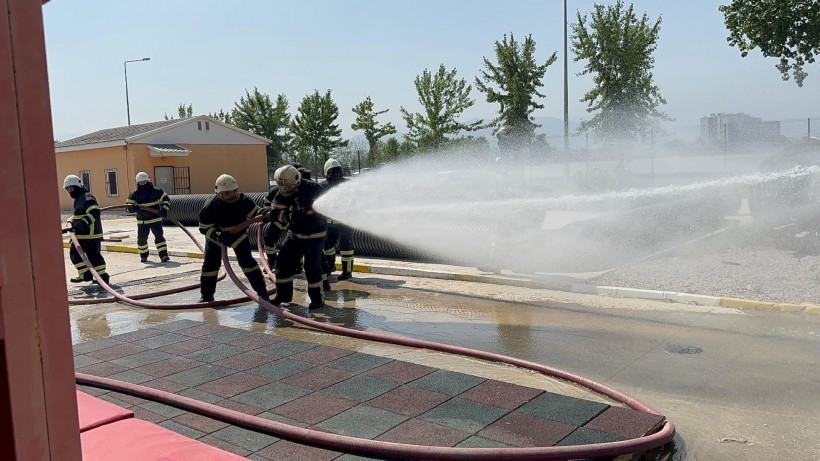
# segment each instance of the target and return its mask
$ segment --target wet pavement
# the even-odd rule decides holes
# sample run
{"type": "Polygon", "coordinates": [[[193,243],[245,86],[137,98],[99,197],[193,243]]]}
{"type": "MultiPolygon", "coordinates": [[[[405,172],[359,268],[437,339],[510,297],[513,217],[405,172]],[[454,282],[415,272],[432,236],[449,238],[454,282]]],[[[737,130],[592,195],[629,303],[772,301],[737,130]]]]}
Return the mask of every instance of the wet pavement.
{"type": "MultiPolygon", "coordinates": [[[[820,459],[817,384],[816,371],[820,362],[820,320],[817,315],[753,312],[643,300],[628,300],[511,286],[378,274],[356,274],[353,280],[334,284],[327,307],[312,315],[315,319],[367,330],[374,330],[495,352],[542,363],[589,378],[645,401],[675,422],[679,430],[670,459],[820,459]]],[[[78,346],[121,334],[154,329],[180,321],[210,324],[380,357],[595,402],[603,400],[577,387],[508,367],[318,333],[266,315],[258,315],[255,304],[217,310],[151,311],[115,304],[71,307],[73,340],[78,346]]],[[[171,265],[140,264],[135,254],[108,252],[106,256],[114,284],[128,294],[191,281],[198,272],[200,259],[176,257],[171,265]]],[[[382,265],[417,270],[476,271],[469,268],[418,265],[381,261],[382,265]]],[[[297,296],[293,310],[306,316],[303,281],[297,281],[297,296]]],[[[198,293],[188,292],[168,297],[167,302],[194,302],[198,293]]],[[[229,297],[238,293],[229,281],[222,281],[217,297],[229,297]]],[[[133,239],[133,220],[123,220],[122,229],[133,239]]],[[[165,419],[169,427],[180,424],[175,415],[165,419]]],[[[169,249],[186,248],[183,240],[169,244],[169,249]]],[[[108,220],[106,230],[118,230],[108,220]]]]}

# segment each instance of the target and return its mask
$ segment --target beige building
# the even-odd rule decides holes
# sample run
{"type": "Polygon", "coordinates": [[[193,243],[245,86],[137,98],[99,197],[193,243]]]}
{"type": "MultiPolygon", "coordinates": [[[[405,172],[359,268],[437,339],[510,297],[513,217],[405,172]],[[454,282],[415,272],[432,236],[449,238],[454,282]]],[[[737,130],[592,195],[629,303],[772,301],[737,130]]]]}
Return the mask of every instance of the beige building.
{"type": "MultiPolygon", "coordinates": [[[[136,188],[135,175],[141,171],[147,172],[155,185],[169,194],[186,194],[213,193],[215,178],[224,173],[234,176],[243,192],[265,192],[269,189],[266,147],[270,140],[206,116],[198,116],[177,120],[168,120],[101,130],[55,144],[58,186],[61,190],[63,178],[70,173],[81,177],[84,183],[96,197],[101,207],[124,204],[130,192],[136,188]]],[[[71,209],[72,201],[67,193],[60,193],[60,205],[63,210],[71,209]]]]}

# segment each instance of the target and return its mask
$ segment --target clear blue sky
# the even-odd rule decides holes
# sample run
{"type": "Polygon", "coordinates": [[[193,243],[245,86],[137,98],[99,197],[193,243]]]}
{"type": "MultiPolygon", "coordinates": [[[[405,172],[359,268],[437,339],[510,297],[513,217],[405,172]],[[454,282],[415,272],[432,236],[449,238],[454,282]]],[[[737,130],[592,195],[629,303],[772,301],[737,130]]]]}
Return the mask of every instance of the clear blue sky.
{"type": "MultiPolygon", "coordinates": [[[[542,90],[545,108],[534,112],[535,117],[563,117],[563,3],[559,0],[519,0],[508,2],[477,0],[414,0],[410,1],[358,0],[245,1],[53,0],[44,6],[46,40],[55,138],[62,140],[104,128],[127,125],[123,61],[151,57],[150,61],[127,64],[132,123],[152,122],[174,114],[181,102],[193,104],[195,115],[228,109],[254,85],[269,95],[286,94],[292,115],[305,95],[330,89],[340,111],[339,123],[346,138],[357,134],[349,128],[354,119],[351,107],[370,95],[377,109],[390,109],[380,120],[393,122],[401,132],[405,129],[398,107],[421,111],[412,80],[425,69],[435,70],[442,63],[472,83],[487,57],[494,61],[493,43],[511,31],[519,40],[532,33],[539,62],[558,51],[558,59],[547,71],[542,90]]],[[[717,5],[729,2],[705,0],[671,1],[645,0],[633,2],[639,15],[646,12],[652,20],[662,16],[661,35],[655,55],[655,82],[668,102],[662,109],[683,126],[697,125],[701,116],[719,112],[742,112],[768,120],[820,118],[820,65],[810,65],[803,89],[781,79],[774,58],[764,59],[758,50],[745,59],[726,43],[727,32],[717,5]]],[[[569,51],[569,115],[572,122],[587,118],[586,106],[578,101],[591,86],[591,78],[575,76],[582,66],[569,51]]],[[[483,94],[473,89],[476,104],[463,118],[493,118],[498,107],[484,102],[483,94]]],[[[569,21],[592,10],[593,0],[568,0],[569,21]]]]}

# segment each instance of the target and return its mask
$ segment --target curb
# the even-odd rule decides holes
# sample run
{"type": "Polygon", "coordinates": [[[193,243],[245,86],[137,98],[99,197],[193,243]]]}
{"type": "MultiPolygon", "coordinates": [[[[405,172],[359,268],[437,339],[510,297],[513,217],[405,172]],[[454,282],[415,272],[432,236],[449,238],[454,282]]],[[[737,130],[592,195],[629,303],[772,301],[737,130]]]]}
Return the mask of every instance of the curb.
{"type": "MultiPolygon", "coordinates": [[[[389,266],[353,264],[353,272],[406,277],[422,277],[435,279],[495,284],[585,294],[594,294],[617,297],[667,301],[687,304],[741,309],[768,310],[793,313],[820,314],[820,305],[769,302],[727,297],[701,295],[679,292],[592,285],[580,283],[559,283],[521,277],[513,277],[501,275],[489,275],[403,268],[389,266]]],[[[101,244],[101,250],[138,254],[138,248],[122,245],[101,244]]],[[[204,259],[204,254],[197,252],[168,251],[169,256],[185,257],[199,259],[204,259]]],[[[71,242],[63,242],[63,248],[69,248],[71,242]]],[[[229,256],[229,260],[236,261],[235,256],[229,256]]],[[[341,271],[341,263],[337,263],[337,269],[341,271]]],[[[151,250],[149,254],[156,254],[156,250],[151,250]]]]}

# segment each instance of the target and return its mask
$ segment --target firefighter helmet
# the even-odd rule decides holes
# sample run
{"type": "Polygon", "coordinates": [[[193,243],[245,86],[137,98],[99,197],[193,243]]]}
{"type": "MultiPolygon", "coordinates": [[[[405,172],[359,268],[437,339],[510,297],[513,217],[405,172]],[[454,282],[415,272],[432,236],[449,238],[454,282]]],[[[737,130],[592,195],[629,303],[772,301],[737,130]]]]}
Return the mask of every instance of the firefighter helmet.
{"type": "Polygon", "coordinates": [[[327,177],[329,171],[333,168],[341,168],[341,166],[339,162],[335,159],[334,158],[330,158],[325,162],[324,167],[324,175],[327,177]]]}
{"type": "Polygon", "coordinates": [[[79,176],[73,175],[69,175],[65,177],[64,182],[64,189],[66,189],[71,186],[78,187],[83,187],[83,185],[82,181],[79,176]]]}
{"type": "Polygon", "coordinates": [[[136,182],[149,181],[151,180],[149,176],[146,172],[139,172],[136,176],[136,182]]]}
{"type": "Polygon", "coordinates": [[[231,175],[225,174],[221,174],[217,179],[215,183],[215,190],[217,193],[221,192],[237,190],[239,188],[236,180],[231,175]]]}
{"type": "Polygon", "coordinates": [[[301,182],[301,174],[295,166],[291,165],[286,165],[277,169],[274,174],[274,180],[277,184],[279,188],[285,192],[292,190],[298,187],[301,182]]]}

